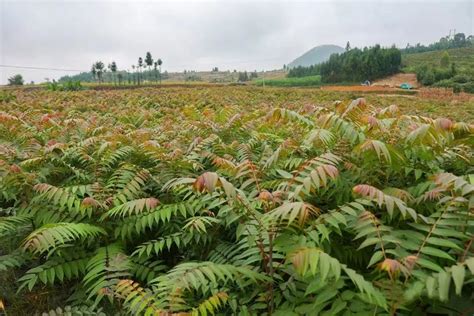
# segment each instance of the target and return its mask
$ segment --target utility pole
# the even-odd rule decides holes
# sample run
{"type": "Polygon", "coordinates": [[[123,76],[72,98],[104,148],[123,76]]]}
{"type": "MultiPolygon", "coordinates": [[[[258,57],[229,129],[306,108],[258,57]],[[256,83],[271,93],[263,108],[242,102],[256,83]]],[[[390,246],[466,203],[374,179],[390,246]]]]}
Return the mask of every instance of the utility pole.
{"type": "Polygon", "coordinates": [[[263,87],[264,89],[265,87],[265,79],[264,74],[265,76],[265,70],[263,70],[262,73],[263,87]]]}

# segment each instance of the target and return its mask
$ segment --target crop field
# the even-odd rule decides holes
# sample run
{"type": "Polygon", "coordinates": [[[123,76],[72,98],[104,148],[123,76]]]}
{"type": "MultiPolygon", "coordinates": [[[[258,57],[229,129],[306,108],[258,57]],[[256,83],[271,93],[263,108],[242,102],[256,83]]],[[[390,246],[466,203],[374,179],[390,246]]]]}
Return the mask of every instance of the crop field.
{"type": "Polygon", "coordinates": [[[66,92],[29,89],[0,91],[0,311],[10,315],[176,315],[468,315],[474,313],[474,100],[470,95],[441,97],[437,94],[405,95],[246,86],[197,86],[66,92]]]}

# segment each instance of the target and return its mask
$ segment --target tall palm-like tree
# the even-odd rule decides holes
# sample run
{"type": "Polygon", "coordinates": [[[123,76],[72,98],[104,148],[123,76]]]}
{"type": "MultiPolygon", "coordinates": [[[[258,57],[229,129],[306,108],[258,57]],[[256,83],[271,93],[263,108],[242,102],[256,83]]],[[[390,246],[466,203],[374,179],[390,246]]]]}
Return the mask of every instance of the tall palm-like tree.
{"type": "Polygon", "coordinates": [[[117,66],[115,61],[112,61],[111,65],[110,63],[110,70],[111,70],[114,82],[115,84],[116,82],[116,78],[117,66]]]}
{"type": "MultiPolygon", "coordinates": [[[[110,72],[111,70],[111,64],[110,62],[107,66],[107,68],[110,72]]],[[[111,73],[111,75],[110,80],[113,81],[113,73],[111,73]]]]}
{"type": "Polygon", "coordinates": [[[158,63],[159,69],[159,73],[160,85],[161,83],[161,67],[162,63],[163,63],[161,59],[158,59],[157,63],[158,63]]]}
{"type": "Polygon", "coordinates": [[[141,69],[143,66],[143,61],[142,57],[139,57],[138,62],[138,75],[139,73],[138,80],[138,84],[140,85],[141,76],[140,72],[141,74],[141,69]]]}
{"type": "Polygon", "coordinates": [[[148,67],[149,72],[148,74],[148,78],[150,78],[151,70],[152,65],[153,67],[153,63],[154,61],[150,52],[147,52],[146,55],[145,59],[145,63],[148,67]]]}
{"type": "Polygon", "coordinates": [[[135,67],[137,66],[133,65],[132,66],[132,73],[133,83],[135,86],[136,82],[136,78],[135,67]]]}
{"type": "Polygon", "coordinates": [[[96,78],[97,73],[95,68],[95,64],[93,64],[91,68],[91,73],[94,81],[96,78]]]}
{"type": "Polygon", "coordinates": [[[158,78],[157,77],[157,71],[158,63],[156,60],[154,63],[154,71],[155,83],[156,83],[158,78]]]}
{"type": "Polygon", "coordinates": [[[103,62],[99,61],[97,61],[93,66],[97,75],[100,84],[101,81],[102,83],[102,76],[105,70],[105,66],[103,62]]]}

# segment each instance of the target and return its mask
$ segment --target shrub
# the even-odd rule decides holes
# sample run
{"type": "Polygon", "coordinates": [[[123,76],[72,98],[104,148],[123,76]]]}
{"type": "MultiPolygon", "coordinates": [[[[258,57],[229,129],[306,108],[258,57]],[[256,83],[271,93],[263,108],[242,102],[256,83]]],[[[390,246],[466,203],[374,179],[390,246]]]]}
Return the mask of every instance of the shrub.
{"type": "Polygon", "coordinates": [[[453,75],[450,69],[436,68],[433,69],[434,73],[435,81],[438,81],[452,78],[453,75]]]}
{"type": "Polygon", "coordinates": [[[422,79],[421,81],[423,85],[428,86],[429,86],[435,83],[436,80],[434,72],[430,69],[429,69],[422,75],[422,79]]]}
{"type": "Polygon", "coordinates": [[[442,56],[440,60],[440,65],[441,67],[445,67],[445,68],[449,66],[450,62],[450,57],[448,52],[446,51],[445,51],[442,56]]]}
{"type": "Polygon", "coordinates": [[[474,93],[474,81],[470,81],[463,85],[463,88],[462,88],[464,92],[469,93],[474,93]]]}
{"type": "Polygon", "coordinates": [[[68,81],[62,84],[57,83],[59,82],[54,81],[47,84],[47,89],[51,91],[79,91],[84,89],[85,88],[81,85],[80,81],[68,81]]]}
{"type": "Polygon", "coordinates": [[[452,81],[458,83],[463,84],[474,80],[471,77],[466,74],[458,74],[452,78],[452,81]]]}
{"type": "Polygon", "coordinates": [[[462,86],[460,84],[456,83],[455,82],[452,86],[453,90],[454,93],[458,93],[462,91],[462,86]]]}
{"type": "Polygon", "coordinates": [[[8,79],[8,85],[17,86],[25,84],[23,78],[21,74],[17,74],[9,78],[8,79]]]}

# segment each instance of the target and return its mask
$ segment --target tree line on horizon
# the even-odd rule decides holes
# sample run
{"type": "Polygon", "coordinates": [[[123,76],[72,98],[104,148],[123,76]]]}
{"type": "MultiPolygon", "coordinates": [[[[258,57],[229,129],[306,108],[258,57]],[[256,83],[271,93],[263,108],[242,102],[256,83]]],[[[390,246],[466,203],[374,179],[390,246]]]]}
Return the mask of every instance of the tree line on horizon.
{"type": "MultiPolygon", "coordinates": [[[[93,81],[104,82],[104,74],[109,70],[111,82],[121,85],[126,80],[129,84],[133,83],[139,85],[146,80],[148,81],[161,82],[162,78],[161,73],[161,66],[163,62],[160,58],[154,60],[150,52],[147,52],[145,58],[139,57],[137,64],[132,65],[132,71],[127,70],[125,71],[118,71],[118,67],[115,61],[112,61],[106,68],[104,63],[101,61],[97,61],[92,64],[90,73],[92,76],[93,81]],[[146,68],[148,68],[148,72],[146,72],[146,68]]],[[[60,77],[59,81],[70,80],[70,76],[60,77]]],[[[86,73],[82,73],[79,75],[88,74],[86,73]]]]}
{"type": "Polygon", "coordinates": [[[401,49],[402,53],[416,53],[433,51],[450,49],[455,48],[471,47],[474,46],[474,35],[469,35],[467,36],[463,33],[455,33],[457,34],[441,37],[439,41],[433,43],[426,46],[419,43],[413,46],[408,43],[405,49],[401,49]]]}

